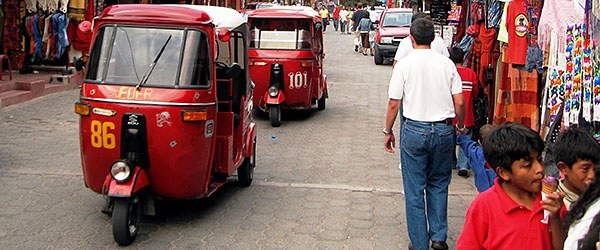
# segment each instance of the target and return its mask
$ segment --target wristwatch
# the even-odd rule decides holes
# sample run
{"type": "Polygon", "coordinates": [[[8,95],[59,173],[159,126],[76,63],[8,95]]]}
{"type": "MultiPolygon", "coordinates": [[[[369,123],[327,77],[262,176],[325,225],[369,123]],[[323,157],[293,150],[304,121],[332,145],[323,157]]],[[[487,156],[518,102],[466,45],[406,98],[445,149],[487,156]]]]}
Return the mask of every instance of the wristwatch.
{"type": "Polygon", "coordinates": [[[382,131],[384,135],[393,135],[393,132],[390,130],[389,132],[384,129],[382,130],[384,131],[382,131]]]}

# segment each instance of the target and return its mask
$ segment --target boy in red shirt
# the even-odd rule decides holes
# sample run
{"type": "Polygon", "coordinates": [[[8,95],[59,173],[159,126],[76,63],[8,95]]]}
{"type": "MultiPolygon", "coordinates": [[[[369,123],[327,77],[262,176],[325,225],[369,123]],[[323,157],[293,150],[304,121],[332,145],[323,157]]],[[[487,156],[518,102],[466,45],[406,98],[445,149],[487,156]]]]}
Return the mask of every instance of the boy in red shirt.
{"type": "Polygon", "coordinates": [[[467,210],[464,226],[457,242],[456,249],[492,249],[496,250],[513,249],[543,250],[556,249],[562,249],[565,235],[560,216],[563,194],[557,192],[547,195],[547,199],[541,200],[541,180],[543,179],[544,165],[540,155],[544,148],[544,143],[537,133],[524,125],[516,123],[506,123],[490,133],[483,142],[484,155],[489,164],[494,167],[498,177],[492,188],[478,195],[467,210]],[[545,224],[541,222],[543,218],[543,210],[547,210],[551,213],[549,223],[545,224]]]}
{"type": "MultiPolygon", "coordinates": [[[[473,135],[473,131],[475,123],[473,107],[473,97],[477,96],[478,88],[478,78],[476,74],[472,69],[464,67],[462,65],[464,61],[464,51],[458,47],[454,47],[449,52],[450,56],[449,58],[455,63],[458,73],[462,81],[462,89],[465,102],[465,110],[464,125],[467,129],[465,134],[468,139],[471,139],[473,135]]],[[[459,147],[457,159],[458,176],[468,177],[468,172],[471,168],[468,160],[461,146],[459,147]]],[[[456,126],[458,121],[456,117],[454,120],[453,125],[456,126]]]]}

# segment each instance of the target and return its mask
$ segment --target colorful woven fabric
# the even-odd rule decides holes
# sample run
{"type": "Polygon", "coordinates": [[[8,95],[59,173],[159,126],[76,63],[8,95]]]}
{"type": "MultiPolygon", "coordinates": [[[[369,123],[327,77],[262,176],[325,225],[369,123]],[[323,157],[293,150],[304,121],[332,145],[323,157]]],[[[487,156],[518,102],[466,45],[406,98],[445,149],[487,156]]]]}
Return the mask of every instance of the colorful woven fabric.
{"type": "Polygon", "coordinates": [[[500,26],[500,21],[502,14],[502,10],[501,12],[502,6],[503,6],[501,2],[497,0],[487,0],[486,3],[486,28],[490,29],[491,28],[499,28],[500,26]]]}

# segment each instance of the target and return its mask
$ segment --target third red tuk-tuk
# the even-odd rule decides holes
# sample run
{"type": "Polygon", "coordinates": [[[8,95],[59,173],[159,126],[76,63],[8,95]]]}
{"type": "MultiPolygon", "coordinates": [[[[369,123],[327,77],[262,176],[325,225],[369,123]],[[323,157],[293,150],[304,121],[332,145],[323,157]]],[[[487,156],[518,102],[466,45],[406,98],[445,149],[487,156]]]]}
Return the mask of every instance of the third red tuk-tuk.
{"type": "Polygon", "coordinates": [[[323,71],[323,61],[324,57],[323,44],[322,21],[317,12],[308,7],[286,6],[281,6],[264,9],[259,9],[252,12],[248,18],[251,36],[249,54],[250,75],[255,85],[254,105],[260,109],[268,112],[272,126],[279,126],[281,122],[281,109],[309,109],[315,106],[320,110],[325,109],[327,93],[326,76],[323,71]]]}

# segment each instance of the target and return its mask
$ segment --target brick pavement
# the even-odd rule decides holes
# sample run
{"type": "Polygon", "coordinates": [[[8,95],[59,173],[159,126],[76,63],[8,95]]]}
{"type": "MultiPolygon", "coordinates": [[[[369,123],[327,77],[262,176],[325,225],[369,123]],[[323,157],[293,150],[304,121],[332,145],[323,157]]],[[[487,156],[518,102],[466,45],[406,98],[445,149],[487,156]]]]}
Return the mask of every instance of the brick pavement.
{"type": "MultiPolygon", "coordinates": [[[[387,82],[391,73],[391,66],[375,66],[371,58],[352,52],[352,36],[329,32],[326,36],[326,72],[329,78],[330,97],[325,112],[284,112],[282,126],[274,129],[265,115],[257,115],[255,119],[258,125],[257,166],[253,186],[243,189],[232,183],[208,199],[188,202],[161,202],[158,217],[144,217],[137,241],[130,247],[144,249],[185,248],[226,249],[406,249],[407,241],[402,186],[397,155],[384,152],[381,133],[387,102],[387,82]]],[[[99,212],[104,199],[83,186],[78,141],[78,118],[73,112],[73,103],[78,99],[78,90],[70,90],[0,109],[0,226],[0,249],[31,248],[118,248],[112,237],[110,218],[99,212]]],[[[465,211],[476,193],[471,180],[458,177],[454,171],[449,198],[449,242],[452,247],[462,227],[465,211]]]]}

